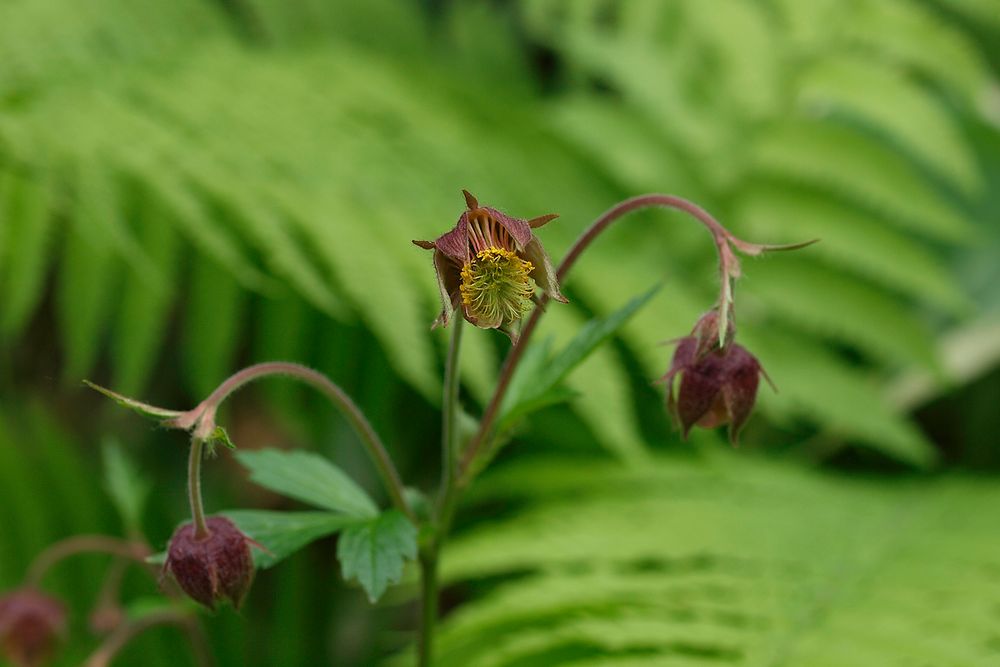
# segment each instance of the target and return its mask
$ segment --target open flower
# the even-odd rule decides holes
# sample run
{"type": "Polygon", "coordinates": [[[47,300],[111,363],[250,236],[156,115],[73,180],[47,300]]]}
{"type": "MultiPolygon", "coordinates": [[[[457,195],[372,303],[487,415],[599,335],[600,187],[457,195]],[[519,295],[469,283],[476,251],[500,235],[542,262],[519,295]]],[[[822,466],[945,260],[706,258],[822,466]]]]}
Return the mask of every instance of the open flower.
{"type": "Polygon", "coordinates": [[[720,346],[718,315],[715,309],[700,318],[690,336],[679,339],[670,368],[660,381],[667,384],[667,409],[686,438],[693,425],[711,429],[728,423],[730,441],[736,446],[740,431],[750,416],[756,397],[760,375],[770,381],[757,359],[743,347],[733,342],[734,328],[728,327],[725,339],[720,346]],[[675,394],[675,385],[678,374],[681,380],[675,394]]]}
{"type": "Polygon", "coordinates": [[[420,247],[434,250],[434,261],[443,307],[442,311],[433,326],[447,326],[455,309],[461,307],[465,319],[477,327],[501,329],[515,341],[517,336],[515,327],[529,307],[538,287],[551,299],[567,302],[559,289],[556,273],[546,253],[532,231],[558,216],[551,214],[528,220],[511,217],[493,208],[480,206],[476,198],[463,190],[468,208],[460,217],[454,229],[433,241],[413,241],[420,247]]]}
{"type": "Polygon", "coordinates": [[[66,610],[62,602],[29,586],[0,597],[0,652],[15,667],[37,667],[48,661],[54,651],[57,642],[66,631],[66,610]]]}

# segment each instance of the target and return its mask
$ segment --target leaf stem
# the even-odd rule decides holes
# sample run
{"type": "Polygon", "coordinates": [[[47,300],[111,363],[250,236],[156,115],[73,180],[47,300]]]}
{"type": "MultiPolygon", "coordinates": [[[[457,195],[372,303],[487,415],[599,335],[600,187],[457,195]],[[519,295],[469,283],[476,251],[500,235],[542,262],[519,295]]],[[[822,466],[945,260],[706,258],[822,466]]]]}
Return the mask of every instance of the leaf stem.
{"type": "MultiPolygon", "coordinates": [[[[613,223],[634,211],[649,207],[659,207],[679,210],[689,214],[705,226],[711,234],[719,254],[721,281],[719,302],[723,312],[728,312],[726,306],[730,298],[731,279],[739,274],[738,263],[729,246],[730,242],[738,241],[728,230],[705,210],[688,200],[673,195],[657,194],[646,194],[626,199],[605,212],[582,233],[571,247],[557,269],[557,277],[561,281],[593,241],[613,223]]],[[[480,450],[488,449],[488,440],[507,389],[548,301],[543,293],[522,329],[518,341],[511,350],[502,366],[495,390],[483,414],[479,428],[466,449],[459,467],[458,485],[465,486],[476,472],[471,468],[480,450]]],[[[757,246],[739,241],[748,247],[769,249],[763,246],[757,246]]]]}
{"type": "Polygon", "coordinates": [[[193,521],[195,528],[195,540],[205,539],[209,534],[205,519],[201,488],[201,467],[203,456],[204,440],[197,436],[191,438],[188,465],[188,497],[193,521]]]}
{"type": "Polygon", "coordinates": [[[242,369],[223,382],[195,409],[172,421],[173,426],[184,428],[195,427],[194,438],[206,439],[210,437],[215,428],[215,416],[219,406],[233,393],[252,381],[269,376],[284,376],[299,380],[313,387],[322,393],[342,412],[365,446],[377,469],[384,485],[395,506],[412,520],[417,520],[404,496],[402,481],[383,443],[360,409],[339,386],[322,373],[302,365],[289,362],[265,362],[242,369]]]}

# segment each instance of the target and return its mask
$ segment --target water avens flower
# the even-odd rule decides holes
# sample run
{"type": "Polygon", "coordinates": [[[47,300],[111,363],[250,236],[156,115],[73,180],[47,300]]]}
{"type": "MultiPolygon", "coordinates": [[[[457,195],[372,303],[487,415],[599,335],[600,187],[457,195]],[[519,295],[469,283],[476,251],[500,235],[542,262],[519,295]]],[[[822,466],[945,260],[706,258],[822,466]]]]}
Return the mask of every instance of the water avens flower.
{"type": "Polygon", "coordinates": [[[213,610],[217,603],[228,600],[235,608],[239,607],[253,580],[254,570],[250,546],[255,543],[227,518],[219,516],[211,516],[206,519],[208,534],[198,537],[194,523],[184,524],[176,530],[170,541],[164,571],[170,573],[184,592],[193,599],[213,610]]]}
{"type": "Polygon", "coordinates": [[[693,426],[712,428],[729,424],[729,440],[735,446],[738,442],[739,433],[749,417],[754,404],[761,374],[770,381],[757,359],[743,347],[734,343],[735,329],[730,325],[721,344],[719,338],[719,317],[714,309],[698,320],[690,336],[679,339],[670,368],[660,381],[667,384],[667,409],[686,439],[693,426]],[[679,388],[674,388],[680,374],[679,388]]]}
{"type": "Polygon", "coordinates": [[[559,289],[556,273],[549,258],[532,231],[555,218],[552,214],[528,220],[511,217],[493,208],[481,206],[473,195],[464,190],[467,207],[454,228],[434,241],[413,241],[420,247],[434,250],[434,262],[443,308],[434,326],[448,326],[454,311],[460,307],[466,320],[478,327],[500,329],[515,341],[517,336],[516,326],[532,303],[538,288],[550,298],[566,303],[559,289]]]}
{"type": "Polygon", "coordinates": [[[16,667],[39,667],[50,659],[57,643],[66,630],[66,610],[64,605],[57,599],[42,593],[32,587],[25,587],[0,597],[0,651],[6,660],[16,667]]]}

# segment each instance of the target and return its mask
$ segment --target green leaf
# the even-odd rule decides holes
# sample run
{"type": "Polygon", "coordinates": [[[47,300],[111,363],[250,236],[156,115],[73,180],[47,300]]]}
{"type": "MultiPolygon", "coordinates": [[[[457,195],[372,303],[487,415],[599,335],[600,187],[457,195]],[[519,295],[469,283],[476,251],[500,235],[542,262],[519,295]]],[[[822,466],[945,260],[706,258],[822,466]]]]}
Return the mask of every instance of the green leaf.
{"type": "Polygon", "coordinates": [[[570,343],[556,356],[549,360],[548,351],[551,343],[546,341],[527,352],[521,366],[512,380],[498,423],[498,431],[503,431],[520,418],[540,408],[570,399],[576,393],[559,386],[571,372],[591,354],[610,338],[640,309],[656,294],[661,287],[658,285],[629,301],[624,307],[604,318],[595,318],[584,325],[570,343]]]}
{"type": "Polygon", "coordinates": [[[417,529],[404,515],[396,510],[390,510],[365,523],[353,525],[345,529],[338,542],[338,557],[345,580],[355,580],[360,583],[372,603],[376,602],[390,584],[399,583],[405,562],[417,557],[417,529]]]}
{"type": "Polygon", "coordinates": [[[221,513],[233,521],[244,533],[264,547],[264,550],[253,548],[254,563],[258,568],[265,569],[269,568],[311,543],[356,523],[358,519],[340,514],[325,512],[285,512],[261,510],[228,510],[221,513]]]}
{"type": "Polygon", "coordinates": [[[235,456],[251,473],[251,480],[273,491],[315,506],[351,516],[366,518],[378,515],[377,505],[361,488],[342,471],[327,459],[314,453],[299,451],[285,451],[274,449],[264,449],[255,451],[240,451],[235,456]]]}
{"type": "Polygon", "coordinates": [[[112,439],[106,439],[102,447],[104,463],[105,489],[122,519],[123,523],[128,531],[139,531],[141,527],[141,517],[152,487],[149,481],[145,479],[135,465],[124,453],[119,443],[112,439]]]}

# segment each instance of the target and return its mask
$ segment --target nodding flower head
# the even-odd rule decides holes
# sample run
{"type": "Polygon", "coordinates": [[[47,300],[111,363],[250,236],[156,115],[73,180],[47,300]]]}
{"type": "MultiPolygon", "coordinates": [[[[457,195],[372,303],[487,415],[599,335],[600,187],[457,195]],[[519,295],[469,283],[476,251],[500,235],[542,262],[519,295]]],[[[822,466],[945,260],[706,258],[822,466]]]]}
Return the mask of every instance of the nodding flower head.
{"type": "Polygon", "coordinates": [[[564,302],[552,264],[532,230],[554,219],[556,215],[547,215],[529,220],[514,218],[490,207],[482,207],[471,193],[463,190],[468,208],[460,217],[454,229],[433,241],[413,241],[420,247],[434,250],[434,260],[443,308],[434,326],[447,326],[455,309],[460,307],[466,320],[480,328],[498,328],[515,340],[517,335],[515,327],[529,307],[538,287],[550,298],[564,302]]]}
{"type": "Polygon", "coordinates": [[[66,609],[61,602],[30,587],[26,587],[0,597],[0,652],[14,667],[37,667],[46,663],[52,655],[57,642],[66,631],[66,609]]]}
{"type": "Polygon", "coordinates": [[[667,409],[686,438],[693,425],[711,429],[728,423],[730,442],[736,446],[740,431],[750,416],[756,397],[760,375],[770,381],[757,359],[743,347],[733,342],[735,332],[732,326],[728,327],[725,339],[720,346],[718,317],[716,309],[701,317],[689,336],[679,339],[670,368],[660,381],[667,384],[667,409]],[[679,374],[681,379],[675,395],[675,382],[679,374]]]}
{"type": "Polygon", "coordinates": [[[208,534],[198,537],[193,523],[184,524],[176,530],[170,541],[164,571],[170,573],[184,592],[198,602],[211,609],[219,602],[228,600],[235,608],[239,607],[252,582],[254,570],[250,547],[254,542],[229,519],[221,516],[213,516],[206,519],[208,534]]]}

